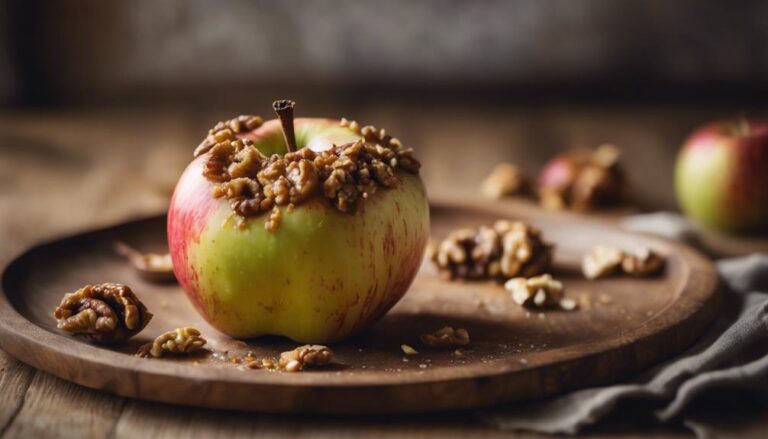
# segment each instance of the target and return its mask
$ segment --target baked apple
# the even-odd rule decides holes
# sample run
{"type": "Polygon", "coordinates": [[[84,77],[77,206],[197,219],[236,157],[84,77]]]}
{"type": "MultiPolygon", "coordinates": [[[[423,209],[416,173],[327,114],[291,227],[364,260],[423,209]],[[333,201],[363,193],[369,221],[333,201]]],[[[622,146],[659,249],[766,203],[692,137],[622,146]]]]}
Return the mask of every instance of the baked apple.
{"type": "Polygon", "coordinates": [[[174,273],[194,306],[212,326],[236,338],[249,338],[268,334],[284,336],[301,343],[332,342],[355,334],[378,320],[404,295],[419,269],[429,234],[429,212],[426,194],[413,153],[385,131],[344,119],[293,118],[293,102],[285,100],[273,103],[279,118],[264,122],[256,116],[242,116],[217,124],[195,151],[195,156],[178,181],[169,209],[167,231],[174,273]]]}

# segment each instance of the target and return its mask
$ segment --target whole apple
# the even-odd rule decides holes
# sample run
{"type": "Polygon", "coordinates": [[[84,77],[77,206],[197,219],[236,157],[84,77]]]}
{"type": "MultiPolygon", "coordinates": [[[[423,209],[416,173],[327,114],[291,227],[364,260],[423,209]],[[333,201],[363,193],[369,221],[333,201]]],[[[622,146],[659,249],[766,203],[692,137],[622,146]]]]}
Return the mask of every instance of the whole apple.
{"type": "Polygon", "coordinates": [[[540,203],[545,209],[556,210],[570,209],[578,211],[588,211],[600,208],[612,207],[621,203],[625,190],[626,183],[623,170],[618,162],[620,152],[615,146],[606,144],[599,147],[593,151],[589,150],[574,150],[557,155],[544,166],[538,177],[537,188],[540,203]]]}
{"type": "Polygon", "coordinates": [[[768,229],[768,123],[746,120],[712,123],[693,132],[684,144],[678,156],[675,171],[675,185],[678,200],[685,214],[706,226],[727,231],[752,231],[768,229]]]}
{"type": "MultiPolygon", "coordinates": [[[[168,212],[168,237],[175,275],[196,308],[212,326],[232,336],[245,339],[267,334],[281,335],[302,343],[332,342],[355,334],[378,320],[404,295],[419,269],[429,234],[429,210],[424,186],[417,173],[402,170],[410,154],[400,154],[399,142],[381,131],[344,120],[284,117],[280,111],[281,120],[262,121],[242,116],[213,129],[178,182],[168,212]],[[234,139],[243,154],[264,154],[259,175],[245,182],[262,189],[243,201],[241,196],[232,196],[242,178],[219,182],[210,180],[221,148],[220,139],[234,139]],[[388,184],[355,196],[355,187],[346,184],[334,192],[336,168],[350,170],[348,156],[362,148],[391,155],[381,143],[398,152],[390,166],[391,176],[377,159],[371,162],[372,179],[388,184]],[[335,170],[319,187],[298,183],[315,181],[301,178],[323,172],[304,168],[314,156],[316,163],[331,160],[339,162],[326,168],[335,170]],[[300,166],[291,165],[271,184],[265,181],[285,157],[292,156],[300,166]],[[256,209],[245,218],[241,215],[249,205],[256,209]],[[282,184],[292,189],[281,199],[282,184]],[[327,151],[342,151],[335,156],[327,151]]],[[[237,172],[232,163],[225,173],[228,178],[237,172]]],[[[354,168],[359,178],[368,173],[359,166],[354,168]]]]}

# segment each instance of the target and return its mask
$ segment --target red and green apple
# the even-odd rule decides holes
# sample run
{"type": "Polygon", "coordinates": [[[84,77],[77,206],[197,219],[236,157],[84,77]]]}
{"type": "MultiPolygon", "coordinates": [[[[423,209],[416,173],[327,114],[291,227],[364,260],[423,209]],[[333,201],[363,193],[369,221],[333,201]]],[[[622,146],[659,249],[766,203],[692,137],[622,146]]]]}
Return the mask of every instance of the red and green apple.
{"type": "Polygon", "coordinates": [[[694,131],[684,144],[678,156],[675,171],[675,183],[677,198],[683,210],[688,216],[709,227],[729,231],[752,231],[768,229],[768,123],[749,120],[736,120],[709,124],[694,131]]]}
{"type": "MultiPolygon", "coordinates": [[[[311,343],[336,341],[357,333],[377,321],[404,295],[418,271],[429,236],[429,210],[424,186],[419,175],[397,170],[397,187],[379,190],[367,197],[355,214],[339,212],[321,193],[285,210],[279,228],[274,231],[265,230],[263,218],[253,217],[240,222],[226,200],[212,196],[213,184],[202,175],[208,152],[195,158],[183,173],[177,185],[169,208],[167,230],[175,275],[195,307],[212,326],[236,338],[249,338],[268,334],[285,336],[298,342],[311,343]]],[[[254,129],[239,133],[237,137],[251,140],[264,155],[286,154],[295,138],[295,148],[309,148],[316,151],[359,140],[361,134],[338,120],[318,118],[298,118],[290,125],[296,130],[292,140],[286,136],[279,120],[273,119],[254,129]]]]}

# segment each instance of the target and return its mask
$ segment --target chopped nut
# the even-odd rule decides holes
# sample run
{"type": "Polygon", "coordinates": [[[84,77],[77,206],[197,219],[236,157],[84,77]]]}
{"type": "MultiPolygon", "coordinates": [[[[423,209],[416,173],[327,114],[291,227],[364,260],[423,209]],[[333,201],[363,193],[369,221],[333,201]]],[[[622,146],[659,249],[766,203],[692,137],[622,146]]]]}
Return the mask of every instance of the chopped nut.
{"type": "Polygon", "coordinates": [[[582,272],[587,279],[595,279],[607,276],[616,272],[621,266],[625,255],[623,251],[615,247],[603,246],[595,246],[592,251],[583,258],[582,263],[582,272]]]}
{"type": "Polygon", "coordinates": [[[88,285],[73,293],[66,294],[54,312],[54,317],[58,320],[57,327],[62,330],[87,338],[95,342],[107,343],[124,341],[135,335],[145,328],[153,316],[131,290],[128,286],[115,283],[104,283],[95,285],[88,285]]]}
{"type": "MultiPolygon", "coordinates": [[[[261,119],[251,119],[255,116],[242,116],[227,122],[221,122],[214,127],[195,155],[206,154],[203,173],[208,180],[217,184],[212,191],[216,198],[226,198],[234,212],[244,218],[262,214],[277,206],[296,205],[316,195],[324,195],[340,211],[351,214],[356,212],[362,200],[375,193],[378,188],[395,188],[399,181],[397,171],[401,170],[410,173],[418,173],[421,164],[414,158],[412,149],[403,149],[400,144],[383,130],[379,130],[372,126],[361,128],[357,122],[342,119],[340,125],[363,136],[360,140],[318,152],[305,148],[281,155],[264,156],[249,139],[238,138],[239,133],[249,130],[249,123],[254,126],[261,125],[261,119]]],[[[273,232],[279,223],[267,217],[265,227],[273,232]]]]}
{"type": "Polygon", "coordinates": [[[115,248],[116,252],[129,260],[139,275],[146,280],[154,282],[165,282],[175,279],[171,257],[168,253],[163,254],[153,253],[142,253],[122,242],[115,242],[115,248]]]}
{"type": "Polygon", "coordinates": [[[512,293],[512,298],[518,305],[534,308],[541,308],[558,306],[563,298],[564,292],[564,288],[562,283],[554,279],[548,274],[539,276],[528,279],[520,277],[511,279],[504,284],[505,288],[512,293]]]}
{"type": "Polygon", "coordinates": [[[419,352],[412,347],[406,344],[401,344],[401,350],[405,353],[403,354],[411,356],[414,355],[418,355],[419,352]]]}
{"type": "Polygon", "coordinates": [[[489,198],[497,199],[522,193],[526,187],[526,182],[518,167],[512,164],[506,163],[502,163],[497,165],[483,182],[481,186],[481,191],[483,195],[489,198]]]}
{"type": "Polygon", "coordinates": [[[466,330],[461,328],[455,329],[449,326],[446,326],[432,333],[422,334],[420,338],[422,343],[427,346],[432,347],[464,346],[469,344],[470,340],[469,334],[466,330]]]}
{"type": "Polygon", "coordinates": [[[549,267],[552,258],[553,246],[543,241],[539,230],[522,222],[513,222],[501,220],[496,222],[493,227],[483,226],[476,230],[467,228],[455,230],[442,241],[431,249],[430,258],[440,271],[452,278],[469,278],[473,279],[486,278],[507,279],[517,276],[531,276],[541,273],[549,267]]]}
{"type": "Polygon", "coordinates": [[[655,252],[648,248],[641,248],[631,253],[627,253],[622,263],[622,268],[625,273],[636,276],[648,276],[658,273],[664,265],[665,259],[655,252]]]}
{"type": "Polygon", "coordinates": [[[182,327],[165,333],[157,337],[153,342],[140,347],[137,356],[159,358],[167,354],[185,355],[200,351],[207,342],[201,335],[197,329],[190,327],[182,327]]]}
{"type": "Polygon", "coordinates": [[[279,207],[275,206],[272,211],[270,215],[265,223],[265,228],[268,232],[273,233],[278,229],[281,222],[283,216],[282,212],[279,207]]]}
{"type": "Polygon", "coordinates": [[[291,351],[283,352],[278,363],[278,368],[290,372],[294,372],[302,370],[306,367],[322,367],[331,363],[334,358],[334,353],[330,348],[320,345],[303,345],[291,351]]]}
{"type": "Polygon", "coordinates": [[[641,248],[633,252],[626,252],[613,247],[602,246],[598,246],[593,249],[591,253],[585,256],[582,262],[582,269],[584,276],[588,279],[594,279],[606,276],[615,272],[620,269],[626,274],[638,276],[645,276],[658,273],[664,265],[664,258],[658,254],[647,248],[641,248]]]}

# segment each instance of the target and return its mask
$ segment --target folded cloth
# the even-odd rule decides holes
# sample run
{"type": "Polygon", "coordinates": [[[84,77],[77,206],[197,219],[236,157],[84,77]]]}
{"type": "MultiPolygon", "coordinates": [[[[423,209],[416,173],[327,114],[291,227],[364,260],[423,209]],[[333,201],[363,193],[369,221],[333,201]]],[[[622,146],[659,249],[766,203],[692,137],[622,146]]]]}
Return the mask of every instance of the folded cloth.
{"type": "MultiPolygon", "coordinates": [[[[716,264],[724,289],[722,311],[707,333],[690,349],[678,357],[656,367],[633,382],[581,390],[546,400],[512,405],[478,413],[480,419],[501,429],[554,433],[576,434],[584,427],[595,424],[612,412],[620,401],[651,400],[657,403],[647,407],[663,407],[652,415],[661,423],[678,417],[700,437],[708,437],[707,425],[696,419],[687,419],[684,409],[697,399],[712,391],[726,389],[730,390],[747,389],[752,392],[768,389],[768,276],[768,254],[754,254],[749,256],[718,260],[716,264]]],[[[693,230],[684,218],[669,212],[634,216],[623,221],[622,226],[631,230],[652,233],[692,243],[697,242],[693,230]]]]}

